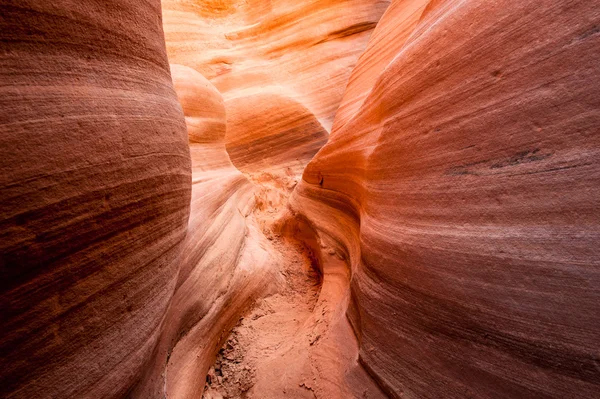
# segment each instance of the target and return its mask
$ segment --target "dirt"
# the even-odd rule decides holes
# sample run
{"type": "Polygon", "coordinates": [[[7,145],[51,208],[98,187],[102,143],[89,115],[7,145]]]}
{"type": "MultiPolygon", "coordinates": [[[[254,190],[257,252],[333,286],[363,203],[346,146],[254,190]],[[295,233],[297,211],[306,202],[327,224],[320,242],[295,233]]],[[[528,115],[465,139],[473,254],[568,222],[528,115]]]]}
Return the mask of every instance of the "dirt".
{"type": "MultiPolygon", "coordinates": [[[[228,398],[261,398],[273,397],[272,386],[265,388],[257,385],[257,381],[273,381],[272,373],[285,372],[285,370],[273,370],[289,360],[291,354],[299,341],[306,345],[312,345],[319,340],[320,336],[309,333],[305,325],[314,311],[321,285],[321,278],[313,265],[306,249],[299,243],[289,241],[273,233],[266,226],[264,231],[280,256],[281,272],[285,278],[285,285],[275,294],[258,301],[248,314],[242,317],[219,352],[214,365],[207,374],[203,397],[207,399],[228,398]]],[[[286,389],[285,382],[278,381],[282,386],[278,391],[280,397],[288,396],[288,390],[301,389],[308,392],[312,389],[308,381],[297,384],[297,386],[286,389]]]]}

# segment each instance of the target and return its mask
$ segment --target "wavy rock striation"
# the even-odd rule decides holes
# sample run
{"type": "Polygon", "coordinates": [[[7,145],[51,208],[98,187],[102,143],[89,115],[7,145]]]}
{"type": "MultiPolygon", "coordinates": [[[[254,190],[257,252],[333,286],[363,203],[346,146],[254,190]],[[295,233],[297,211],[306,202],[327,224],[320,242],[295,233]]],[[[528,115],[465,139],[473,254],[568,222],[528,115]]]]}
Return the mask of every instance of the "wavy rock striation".
{"type": "Polygon", "coordinates": [[[599,161],[600,87],[595,83],[600,75],[599,11],[588,1],[512,2],[448,1],[394,2],[379,24],[354,73],[334,125],[330,140],[309,164],[292,199],[293,208],[352,266],[352,295],[349,316],[360,342],[360,358],[390,397],[593,397],[600,387],[598,347],[600,319],[600,255],[597,243],[600,237],[600,165],[599,161]]]}
{"type": "Polygon", "coordinates": [[[269,171],[275,171],[284,172],[292,177],[301,175],[306,165],[323,145],[327,142],[328,133],[310,111],[291,98],[275,93],[266,92],[243,97],[231,99],[226,104],[228,112],[227,123],[226,149],[236,167],[243,172],[250,174],[269,171]]]}
{"type": "Polygon", "coordinates": [[[164,23],[169,61],[193,68],[209,79],[228,101],[232,98],[277,91],[308,109],[326,129],[330,130],[335,113],[340,103],[347,80],[375,25],[389,4],[388,0],[323,0],[313,1],[259,0],[243,1],[239,0],[217,1],[182,0],[163,0],[164,23]]]}
{"type": "Polygon", "coordinates": [[[594,397],[600,389],[600,311],[600,162],[600,34],[600,13],[594,1],[360,0],[163,0],[165,37],[159,0],[14,1],[0,1],[0,265],[1,278],[0,397],[86,397],[191,398],[219,396],[219,389],[259,398],[318,398],[594,397]]]}
{"type": "Polygon", "coordinates": [[[225,109],[222,96],[205,78],[193,69],[179,65],[171,65],[174,86],[183,108],[189,136],[192,167],[192,194],[188,233],[183,245],[183,255],[174,295],[163,322],[161,338],[154,358],[155,362],[135,392],[137,397],[160,397],[163,393],[173,398],[196,398],[204,387],[206,374],[227,333],[256,298],[265,294],[279,279],[272,264],[274,251],[249,216],[255,204],[253,184],[231,164],[225,148],[225,109]]]}
{"type": "Polygon", "coordinates": [[[172,86],[161,24],[160,1],[106,1],[0,2],[0,171],[0,260],[1,280],[0,396],[11,398],[124,397],[150,361],[176,281],[190,207],[190,158],[183,115],[172,86]]]}

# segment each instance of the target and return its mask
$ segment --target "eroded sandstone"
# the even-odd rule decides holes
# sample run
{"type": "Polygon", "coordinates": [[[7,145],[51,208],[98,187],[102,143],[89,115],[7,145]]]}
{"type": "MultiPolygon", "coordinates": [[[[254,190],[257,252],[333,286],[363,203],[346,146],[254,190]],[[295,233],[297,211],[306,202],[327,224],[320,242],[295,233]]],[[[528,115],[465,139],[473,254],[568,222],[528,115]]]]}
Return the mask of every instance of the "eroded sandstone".
{"type": "Polygon", "coordinates": [[[62,397],[217,398],[221,395],[256,398],[511,397],[594,397],[599,388],[600,296],[599,136],[600,13],[594,1],[358,0],[345,1],[233,0],[170,0],[156,1],[117,0],[72,2],[61,0],[50,3],[0,1],[0,58],[1,209],[2,335],[0,342],[0,395],[13,398],[62,397]]]}
{"type": "Polygon", "coordinates": [[[349,315],[360,342],[360,359],[391,397],[594,397],[600,383],[597,348],[600,336],[598,252],[600,171],[598,161],[600,115],[598,78],[599,68],[598,8],[591,2],[518,2],[443,1],[430,4],[421,17],[405,18],[405,8],[410,2],[395,2],[380,22],[348,88],[361,101],[341,107],[329,142],[308,166],[294,196],[293,207],[310,220],[321,235],[335,241],[348,258],[352,268],[352,300],[349,315]],[[372,62],[367,54],[386,54],[387,65],[372,62]],[[394,43],[392,31],[409,40],[394,43]],[[365,80],[360,74],[377,73],[365,80]],[[395,46],[393,57],[386,52],[395,46]]]}
{"type": "Polygon", "coordinates": [[[162,32],[160,1],[121,0],[104,2],[36,1],[0,2],[0,167],[1,173],[0,220],[1,282],[0,396],[21,398],[124,397],[153,358],[153,350],[160,333],[160,325],[174,291],[190,207],[190,158],[183,115],[172,85],[162,32]]]}

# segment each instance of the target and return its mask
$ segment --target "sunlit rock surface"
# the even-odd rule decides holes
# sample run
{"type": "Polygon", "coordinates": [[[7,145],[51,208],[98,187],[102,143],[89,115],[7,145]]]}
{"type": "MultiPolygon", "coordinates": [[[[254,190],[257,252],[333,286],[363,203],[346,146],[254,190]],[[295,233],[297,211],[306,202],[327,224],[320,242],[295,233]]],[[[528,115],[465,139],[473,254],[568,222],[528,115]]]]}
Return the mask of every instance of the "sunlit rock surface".
{"type": "Polygon", "coordinates": [[[309,110],[329,132],[336,111],[342,98],[347,81],[354,66],[378,20],[389,4],[389,0],[329,0],[307,1],[275,0],[237,0],[215,1],[183,0],[163,0],[164,25],[168,54],[170,62],[189,66],[208,78],[223,95],[226,101],[241,94],[261,94],[268,86],[273,86],[309,110]]]}
{"type": "Polygon", "coordinates": [[[429,5],[398,1],[394,3],[380,22],[346,92],[330,141],[308,166],[293,199],[293,209],[308,218],[323,239],[331,240],[352,265],[352,297],[349,315],[360,342],[361,361],[391,397],[594,397],[599,390],[600,294],[600,168],[599,157],[600,95],[599,9],[594,2],[530,1],[512,2],[444,1],[429,5]],[[405,6],[416,10],[408,18],[405,6]]]}
{"type": "MultiPolygon", "coordinates": [[[[243,249],[247,255],[215,271],[214,277],[202,271],[205,266],[187,266],[197,271],[193,300],[188,289],[183,291],[182,298],[199,306],[212,309],[211,319],[198,312],[189,323],[197,333],[197,340],[185,338],[174,347],[187,355],[178,359],[171,356],[166,375],[167,390],[188,397],[202,388],[208,365],[232,325],[223,318],[241,316],[248,305],[267,291],[263,278],[269,271],[263,266],[279,256],[264,240],[274,238],[271,226],[286,210],[288,197],[300,178],[306,164],[325,143],[346,82],[377,21],[387,6],[388,1],[322,2],[206,2],[190,1],[178,2],[167,0],[162,2],[169,60],[181,67],[173,67],[176,89],[182,101],[190,134],[194,181],[201,178],[204,185],[194,184],[192,193],[197,193],[197,210],[207,215],[189,228],[189,234],[209,223],[219,234],[204,241],[215,255],[207,255],[198,241],[199,234],[189,240],[201,263],[217,263],[243,249]],[[202,90],[187,88],[193,70],[207,78],[224,99],[226,125],[225,146],[235,168],[214,170],[213,157],[194,144],[192,112],[205,112],[202,90]],[[245,284],[263,284],[237,293],[232,303],[227,295],[236,292],[237,286],[230,286],[224,299],[204,295],[198,288],[213,280],[230,282],[236,266],[250,270],[240,280],[245,284]],[[223,205],[240,208],[243,218],[233,214],[225,218],[229,209],[223,205]],[[210,343],[201,355],[189,349],[210,343]],[[231,244],[239,237],[242,247],[236,250],[231,244]],[[222,328],[206,329],[217,320],[222,328]],[[215,201],[215,208],[207,207],[207,198],[215,201]],[[257,250],[260,254],[261,263],[252,258],[257,250]],[[228,220],[232,217],[242,223],[238,226],[228,220]],[[248,223],[254,233],[248,237],[248,223]],[[187,72],[179,77],[177,70],[187,72]],[[206,197],[205,190],[215,194],[206,197]]],[[[281,395],[279,385],[272,383],[268,390],[261,389],[257,395],[281,395]]],[[[328,391],[340,396],[346,388],[335,386],[328,391]]],[[[155,387],[159,366],[148,384],[155,387]]],[[[334,379],[338,385],[343,383],[343,373],[334,379]]],[[[195,210],[193,201],[190,221],[194,219],[195,210]]],[[[286,364],[293,360],[289,356],[281,360],[286,364]]],[[[168,333],[172,342],[178,334],[168,333]]],[[[207,133],[215,127],[206,124],[207,133]]],[[[311,368],[309,361],[306,366],[309,373],[311,368]]],[[[275,283],[272,275],[268,281],[275,283]]]]}
{"type": "Polygon", "coordinates": [[[277,93],[265,93],[231,99],[227,103],[227,126],[226,147],[233,163],[240,170],[246,173],[255,173],[263,171],[281,171],[293,176],[301,175],[306,165],[323,145],[327,142],[328,133],[310,111],[292,99],[277,93]]]}

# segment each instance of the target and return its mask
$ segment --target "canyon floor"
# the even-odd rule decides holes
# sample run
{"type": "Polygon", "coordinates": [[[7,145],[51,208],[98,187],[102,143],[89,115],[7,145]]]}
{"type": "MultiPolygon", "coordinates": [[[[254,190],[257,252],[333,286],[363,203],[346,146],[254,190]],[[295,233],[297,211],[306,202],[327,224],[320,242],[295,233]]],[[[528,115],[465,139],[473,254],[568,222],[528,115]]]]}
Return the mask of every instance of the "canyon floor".
{"type": "Polygon", "coordinates": [[[284,167],[244,173],[254,187],[254,207],[246,222],[257,227],[265,237],[264,249],[272,255],[279,278],[273,278],[269,295],[258,299],[240,318],[228,337],[222,336],[224,342],[207,374],[202,397],[206,399],[237,398],[275,399],[284,397],[297,398],[334,398],[357,397],[378,399],[386,397],[357,363],[358,345],[353,331],[345,315],[349,276],[348,267],[343,258],[323,242],[311,242],[310,233],[296,223],[289,212],[290,196],[301,178],[300,170],[284,167]],[[320,245],[317,257],[314,245],[320,245]],[[357,384],[348,384],[348,378],[357,384]]]}
{"type": "Polygon", "coordinates": [[[203,397],[207,399],[228,398],[273,398],[283,396],[295,391],[295,397],[313,397],[310,370],[288,370],[287,367],[295,367],[292,361],[299,351],[307,351],[307,347],[313,345],[321,337],[311,332],[315,320],[310,317],[313,313],[319,293],[321,277],[312,264],[306,249],[299,243],[293,242],[276,235],[268,236],[281,256],[281,272],[285,278],[285,283],[277,293],[256,302],[255,306],[241,318],[229,338],[219,352],[216,362],[209,372],[203,397]],[[306,380],[294,386],[288,386],[281,374],[289,372],[301,375],[306,371],[306,380]]]}

